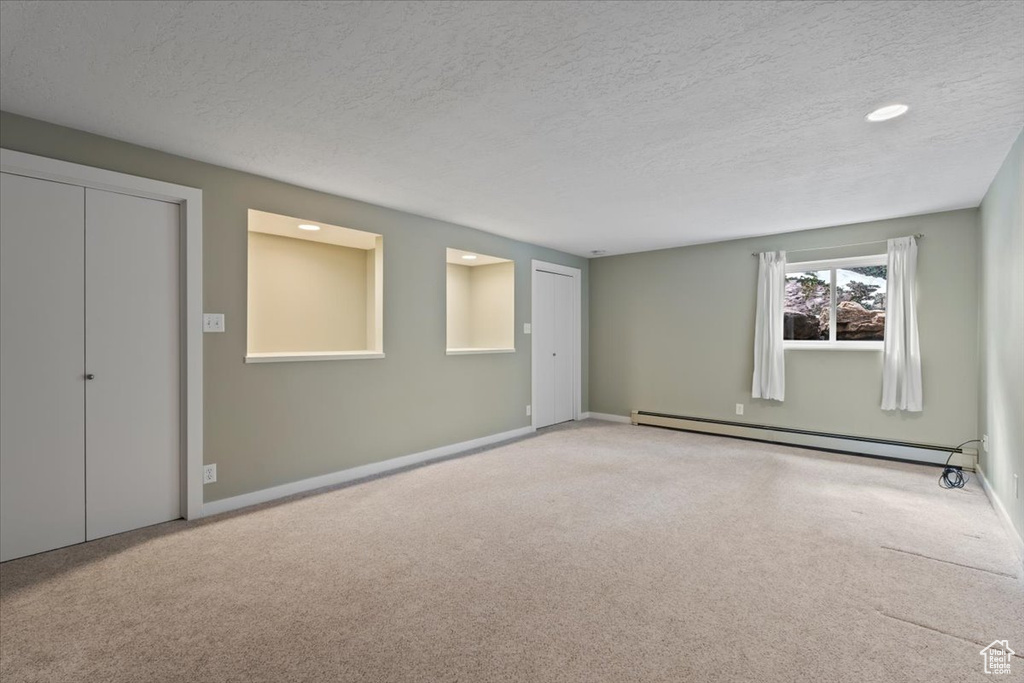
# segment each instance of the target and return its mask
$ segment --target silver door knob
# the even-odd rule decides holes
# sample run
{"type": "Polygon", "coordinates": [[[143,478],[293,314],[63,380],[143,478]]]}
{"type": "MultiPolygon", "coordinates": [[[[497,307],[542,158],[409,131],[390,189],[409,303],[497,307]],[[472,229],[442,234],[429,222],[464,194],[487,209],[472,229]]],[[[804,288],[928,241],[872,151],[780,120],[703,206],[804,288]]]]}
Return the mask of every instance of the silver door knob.
{"type": "Polygon", "coordinates": [[[86,374],[85,377],[86,380],[91,380],[95,379],[95,375],[90,373],[91,374],[86,374]]]}

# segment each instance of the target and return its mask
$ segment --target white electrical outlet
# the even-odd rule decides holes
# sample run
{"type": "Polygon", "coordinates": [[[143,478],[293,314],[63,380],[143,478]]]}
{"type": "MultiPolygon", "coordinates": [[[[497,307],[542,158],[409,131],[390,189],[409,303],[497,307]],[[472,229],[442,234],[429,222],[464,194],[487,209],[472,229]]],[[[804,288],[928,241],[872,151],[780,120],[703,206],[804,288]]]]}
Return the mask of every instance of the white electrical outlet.
{"type": "Polygon", "coordinates": [[[524,334],[528,335],[532,333],[532,327],[531,323],[524,323],[523,328],[524,334]]]}
{"type": "Polygon", "coordinates": [[[744,415],[744,404],[738,403],[737,402],[735,412],[736,410],[736,415],[744,415]]]}
{"type": "Polygon", "coordinates": [[[532,414],[532,407],[531,405],[527,405],[526,408],[526,414],[527,416],[531,416],[532,414]]]}
{"type": "Polygon", "coordinates": [[[225,331],[225,325],[224,314],[204,313],[203,318],[203,329],[204,333],[220,333],[225,331]]]}
{"type": "Polygon", "coordinates": [[[203,473],[203,484],[214,483],[217,481],[217,464],[209,464],[204,466],[203,473]]]}
{"type": "Polygon", "coordinates": [[[989,439],[988,435],[983,435],[982,440],[982,447],[987,453],[989,449],[989,439]]]}

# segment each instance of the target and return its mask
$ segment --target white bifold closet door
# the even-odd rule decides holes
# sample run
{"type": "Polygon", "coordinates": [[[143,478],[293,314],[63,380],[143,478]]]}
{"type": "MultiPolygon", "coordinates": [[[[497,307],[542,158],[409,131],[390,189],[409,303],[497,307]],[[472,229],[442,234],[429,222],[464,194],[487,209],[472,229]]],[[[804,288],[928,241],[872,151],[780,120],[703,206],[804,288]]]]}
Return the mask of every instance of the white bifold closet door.
{"type": "Polygon", "coordinates": [[[83,282],[84,278],[84,188],[12,175],[0,173],[0,561],[85,541],[85,411],[83,282]]]}
{"type": "Polygon", "coordinates": [[[97,190],[87,189],[85,200],[86,219],[85,242],[85,367],[92,379],[86,382],[86,527],[88,540],[180,517],[179,350],[179,205],[97,190]]]}
{"type": "Polygon", "coordinates": [[[538,270],[535,276],[536,294],[535,298],[537,310],[533,311],[533,330],[537,353],[535,378],[536,384],[536,403],[534,407],[537,428],[575,419],[574,402],[574,364],[575,358],[573,324],[575,318],[574,305],[574,285],[572,277],[538,270]]]}
{"type": "Polygon", "coordinates": [[[0,562],[180,517],[178,205],[9,174],[0,174],[0,562]]]}

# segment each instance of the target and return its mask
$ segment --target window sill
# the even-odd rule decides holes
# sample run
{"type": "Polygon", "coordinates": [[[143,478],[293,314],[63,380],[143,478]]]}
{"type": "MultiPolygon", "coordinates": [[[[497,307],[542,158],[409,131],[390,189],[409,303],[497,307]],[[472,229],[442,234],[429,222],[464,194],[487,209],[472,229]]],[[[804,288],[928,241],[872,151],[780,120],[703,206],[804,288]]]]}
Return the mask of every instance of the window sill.
{"type": "Polygon", "coordinates": [[[516,352],[514,348],[450,348],[446,350],[446,355],[463,355],[486,354],[513,353],[516,352]]]}
{"type": "Polygon", "coordinates": [[[309,361],[344,360],[381,359],[385,357],[385,353],[367,350],[358,350],[354,351],[301,352],[248,353],[245,357],[245,363],[263,363],[309,361]]]}
{"type": "Polygon", "coordinates": [[[854,341],[844,342],[790,341],[784,341],[783,346],[784,350],[829,350],[852,351],[882,351],[884,348],[884,342],[858,342],[854,341]]]}

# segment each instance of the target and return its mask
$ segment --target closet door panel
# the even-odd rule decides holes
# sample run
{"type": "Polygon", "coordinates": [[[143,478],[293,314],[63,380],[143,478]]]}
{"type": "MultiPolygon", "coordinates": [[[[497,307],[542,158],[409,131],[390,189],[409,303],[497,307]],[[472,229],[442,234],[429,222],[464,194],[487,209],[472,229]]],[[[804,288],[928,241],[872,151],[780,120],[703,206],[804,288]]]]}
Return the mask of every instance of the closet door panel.
{"type": "Polygon", "coordinates": [[[0,173],[0,561],[85,541],[84,384],[84,312],[83,289],[84,190],[80,187],[0,173]]]}
{"type": "Polygon", "coordinates": [[[555,404],[554,369],[555,335],[554,281],[557,276],[539,270],[535,275],[534,281],[537,291],[534,301],[537,308],[532,312],[534,342],[537,356],[533,361],[536,366],[536,384],[534,412],[535,423],[538,428],[547,426],[555,423],[555,404]]]}
{"type": "Polygon", "coordinates": [[[86,192],[86,369],[95,378],[86,383],[87,537],[92,539],[180,517],[179,270],[179,205],[91,189],[86,192]]]}
{"type": "Polygon", "coordinates": [[[573,380],[575,353],[573,340],[574,306],[574,282],[570,276],[554,275],[554,357],[554,423],[561,423],[574,419],[574,384],[573,380]]]}

